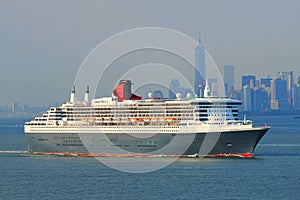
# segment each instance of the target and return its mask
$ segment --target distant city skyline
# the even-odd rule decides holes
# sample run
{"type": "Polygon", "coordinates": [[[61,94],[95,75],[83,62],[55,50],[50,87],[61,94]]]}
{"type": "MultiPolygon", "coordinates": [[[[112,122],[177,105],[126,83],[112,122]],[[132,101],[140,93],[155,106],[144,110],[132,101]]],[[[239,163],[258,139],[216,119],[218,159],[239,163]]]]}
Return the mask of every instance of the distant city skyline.
{"type": "Polygon", "coordinates": [[[201,30],[203,44],[219,67],[221,72],[224,65],[235,65],[235,87],[240,86],[242,75],[256,75],[257,79],[271,77],[275,77],[280,70],[287,71],[292,69],[295,78],[300,75],[300,65],[298,53],[300,49],[300,29],[299,24],[300,14],[299,10],[300,2],[292,0],[282,1],[236,1],[232,0],[224,1],[192,1],[186,2],[162,1],[155,1],[143,2],[134,0],[129,2],[105,1],[95,1],[91,2],[79,1],[55,1],[39,2],[32,0],[25,1],[0,1],[0,29],[1,33],[0,42],[0,106],[11,106],[12,102],[30,105],[47,105],[68,100],[69,96],[77,71],[87,54],[98,44],[113,35],[126,30],[138,27],[164,27],[179,31],[193,38],[197,41],[199,29],[201,30]]]}
{"type": "MultiPolygon", "coordinates": [[[[232,89],[228,94],[229,97],[241,100],[242,104],[240,108],[241,111],[255,113],[274,112],[278,111],[282,113],[291,113],[300,111],[300,76],[295,77],[293,71],[282,71],[277,72],[277,76],[258,79],[257,80],[256,75],[245,75],[241,77],[242,82],[241,85],[241,89],[232,89]]],[[[164,88],[159,85],[149,85],[139,89],[137,94],[144,93],[142,96],[147,99],[150,92],[156,98],[165,98],[174,99],[179,98],[188,99],[196,97],[192,88],[187,88],[183,87],[178,79],[172,79],[169,84],[168,88],[164,88]],[[153,86],[159,86],[154,88],[153,86]]],[[[56,102],[50,105],[36,106],[28,105],[21,102],[11,102],[11,105],[0,106],[0,117],[10,113],[14,116],[27,116],[38,113],[52,106],[56,107],[60,105],[60,103],[56,102]]],[[[218,96],[218,79],[208,78],[207,83],[203,83],[209,85],[211,96],[218,96]]],[[[233,68],[229,66],[231,73],[233,68]]],[[[225,81],[224,86],[226,87],[227,83],[225,81]]],[[[74,87],[71,94],[74,94],[74,87]]]]}
{"type": "MultiPolygon", "coordinates": [[[[295,86],[300,85],[300,76],[294,74],[292,70],[285,70],[287,71],[280,70],[282,71],[272,73],[277,75],[274,77],[261,75],[261,78],[254,74],[249,75],[243,75],[237,78],[241,80],[239,86],[235,86],[231,92],[239,91],[243,92],[244,87],[247,86],[246,88],[253,88],[259,85],[263,85],[266,87],[272,87],[272,83],[278,79],[285,81],[285,86],[286,85],[288,98],[291,99],[293,94],[292,89],[294,84],[295,86]],[[290,77],[291,75],[292,79],[290,77]]],[[[53,102],[41,104],[39,105],[29,104],[19,101],[14,100],[6,104],[0,105],[0,108],[8,110],[17,111],[23,111],[32,107],[41,107],[54,105],[56,106],[62,103],[57,100],[53,102]]],[[[177,92],[181,93],[185,99],[187,93],[194,94],[193,88],[185,88],[181,86],[178,79],[172,79],[170,82],[169,88],[166,88],[168,92],[162,97],[167,98],[171,98],[169,99],[175,98],[177,92]]],[[[214,78],[209,78],[209,76],[207,80],[210,88],[214,92],[211,94],[218,94],[218,84],[217,86],[218,79],[214,78]]],[[[152,92],[159,88],[153,88],[155,84],[151,87],[146,87],[145,89],[150,91],[144,91],[139,89],[140,92],[145,93],[152,92]]],[[[224,65],[223,68],[230,67],[229,74],[235,74],[235,67],[232,65],[224,65]]],[[[66,94],[66,98],[63,102],[69,101],[69,96],[72,90],[71,88],[70,91],[66,94]]],[[[227,84],[226,79],[224,73],[224,87],[226,88],[227,84]]],[[[233,94],[229,92],[226,96],[230,96],[233,94]]],[[[299,92],[295,94],[299,96],[299,92]]],[[[297,106],[299,103],[297,101],[297,106]]],[[[280,92],[282,89],[279,89],[280,92]]],[[[236,98],[235,96],[232,97],[236,98]]]]}

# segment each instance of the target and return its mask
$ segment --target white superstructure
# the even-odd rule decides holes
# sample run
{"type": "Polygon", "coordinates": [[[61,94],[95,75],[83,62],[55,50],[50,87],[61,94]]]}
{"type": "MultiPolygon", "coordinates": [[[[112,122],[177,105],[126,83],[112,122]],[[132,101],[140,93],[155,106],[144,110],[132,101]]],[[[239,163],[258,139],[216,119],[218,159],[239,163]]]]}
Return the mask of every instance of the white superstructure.
{"type": "Polygon", "coordinates": [[[108,97],[93,99],[89,102],[88,91],[86,92],[84,101],[75,101],[75,88],[73,88],[71,95],[70,101],[65,103],[58,107],[53,107],[40,117],[36,117],[31,121],[25,123],[25,132],[60,132],[71,131],[75,128],[82,127],[95,128],[96,132],[100,127],[102,130],[115,129],[113,132],[126,128],[127,131],[146,130],[155,130],[159,127],[164,132],[173,132],[175,128],[179,130],[188,125],[191,132],[203,132],[212,131],[216,129],[226,130],[237,129],[245,129],[253,127],[251,121],[247,120],[238,120],[238,109],[241,104],[241,101],[224,98],[215,98],[211,97],[190,99],[182,99],[168,100],[162,99],[126,100],[119,102],[117,97],[108,97]]]}

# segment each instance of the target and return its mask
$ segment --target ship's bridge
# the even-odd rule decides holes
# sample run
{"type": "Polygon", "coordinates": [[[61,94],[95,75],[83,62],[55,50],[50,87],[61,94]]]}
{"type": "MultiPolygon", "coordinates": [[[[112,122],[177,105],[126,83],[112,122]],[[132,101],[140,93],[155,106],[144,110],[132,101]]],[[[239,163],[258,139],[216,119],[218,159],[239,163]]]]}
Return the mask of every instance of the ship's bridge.
{"type": "Polygon", "coordinates": [[[226,121],[234,120],[238,120],[238,110],[241,104],[241,101],[227,98],[214,98],[210,97],[212,98],[203,98],[195,99],[191,100],[191,105],[193,105],[195,109],[195,119],[204,122],[210,122],[218,124],[222,124],[226,121]]]}

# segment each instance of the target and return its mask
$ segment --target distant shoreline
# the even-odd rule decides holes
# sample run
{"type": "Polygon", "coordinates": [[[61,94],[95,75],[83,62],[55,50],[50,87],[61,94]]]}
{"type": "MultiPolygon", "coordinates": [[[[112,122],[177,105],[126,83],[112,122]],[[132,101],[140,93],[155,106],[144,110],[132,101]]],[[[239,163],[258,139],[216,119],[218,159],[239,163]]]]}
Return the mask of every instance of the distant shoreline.
{"type": "Polygon", "coordinates": [[[12,113],[0,113],[0,119],[23,119],[28,118],[30,119],[35,117],[41,115],[40,113],[20,113],[16,114],[12,113]]]}

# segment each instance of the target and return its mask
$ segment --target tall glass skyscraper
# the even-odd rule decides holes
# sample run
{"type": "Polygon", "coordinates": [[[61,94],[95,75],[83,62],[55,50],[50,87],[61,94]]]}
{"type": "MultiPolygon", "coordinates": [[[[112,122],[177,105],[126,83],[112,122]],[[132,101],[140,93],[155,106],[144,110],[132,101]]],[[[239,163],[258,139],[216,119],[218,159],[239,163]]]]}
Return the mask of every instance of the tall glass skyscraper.
{"type": "Polygon", "coordinates": [[[200,35],[199,33],[199,43],[195,50],[195,68],[195,77],[194,90],[196,95],[201,97],[202,96],[203,96],[204,87],[205,87],[206,74],[206,70],[205,53],[205,48],[201,42],[200,35]]]}

